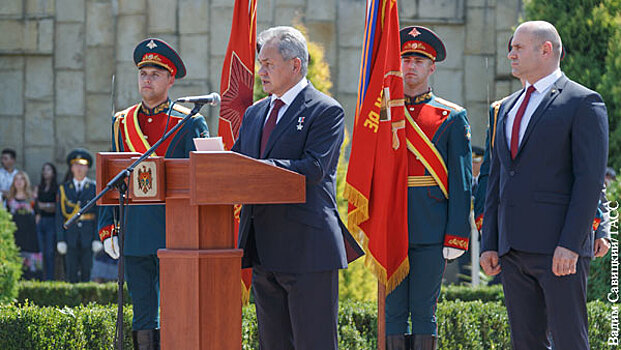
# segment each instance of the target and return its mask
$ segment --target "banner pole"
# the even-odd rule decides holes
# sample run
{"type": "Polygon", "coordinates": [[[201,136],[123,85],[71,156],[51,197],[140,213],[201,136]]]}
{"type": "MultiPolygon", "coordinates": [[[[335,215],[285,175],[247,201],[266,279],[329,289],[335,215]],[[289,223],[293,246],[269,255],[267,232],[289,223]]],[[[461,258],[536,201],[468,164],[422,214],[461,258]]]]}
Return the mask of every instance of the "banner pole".
{"type": "Polygon", "coordinates": [[[378,280],[378,307],[377,328],[377,332],[378,350],[385,350],[386,343],[385,321],[385,307],[386,289],[384,285],[378,280]]]}

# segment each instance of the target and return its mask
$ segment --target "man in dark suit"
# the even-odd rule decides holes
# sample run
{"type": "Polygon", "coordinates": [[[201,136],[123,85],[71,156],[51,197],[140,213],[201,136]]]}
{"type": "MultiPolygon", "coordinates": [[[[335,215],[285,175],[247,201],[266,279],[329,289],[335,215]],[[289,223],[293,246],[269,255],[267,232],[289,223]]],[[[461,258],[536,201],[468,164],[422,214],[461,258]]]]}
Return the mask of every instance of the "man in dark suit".
{"type": "Polygon", "coordinates": [[[481,265],[487,274],[495,275],[501,272],[514,349],[550,349],[550,344],[545,331],[549,326],[556,349],[589,349],[586,303],[586,285],[590,259],[593,255],[593,233],[592,226],[602,188],[607,158],[608,130],[606,107],[598,94],[572,81],[561,73],[559,66],[562,43],[556,29],[549,23],[541,21],[523,23],[516,29],[508,56],[515,74],[526,80],[525,88],[511,95],[502,103],[496,134],[496,145],[493,149],[491,169],[487,187],[481,261],[481,265]]]}
{"type": "Polygon", "coordinates": [[[253,267],[253,288],[259,328],[259,338],[262,349],[337,349],[338,269],[347,268],[348,244],[356,250],[353,255],[357,257],[361,251],[339,218],[335,200],[337,163],[344,133],[344,115],[342,107],[333,99],[317,91],[306,79],[308,56],[306,41],[300,32],[290,27],[275,27],[264,31],[258,36],[260,75],[264,91],[271,95],[247,109],[240,130],[240,135],[232,150],[306,176],[306,204],[244,205],[240,216],[239,246],[244,249],[243,267],[253,267]]]}

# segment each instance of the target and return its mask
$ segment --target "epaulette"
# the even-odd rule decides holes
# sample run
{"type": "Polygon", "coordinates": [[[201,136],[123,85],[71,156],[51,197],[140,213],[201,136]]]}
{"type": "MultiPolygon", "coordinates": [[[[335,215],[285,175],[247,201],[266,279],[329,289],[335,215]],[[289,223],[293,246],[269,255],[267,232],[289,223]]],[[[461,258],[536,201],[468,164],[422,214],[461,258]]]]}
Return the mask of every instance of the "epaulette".
{"type": "Polygon", "coordinates": [[[493,102],[492,101],[491,107],[494,108],[498,107],[510,96],[506,96],[501,99],[497,100],[493,102]]]}
{"type": "Polygon", "coordinates": [[[184,114],[187,115],[191,113],[191,110],[183,105],[176,104],[173,106],[173,110],[184,114]]]}
{"type": "MultiPolygon", "coordinates": [[[[188,108],[182,105],[176,104],[173,106],[173,110],[182,114],[185,116],[186,116],[191,113],[191,109],[188,108]]],[[[197,115],[192,116],[192,118],[195,118],[202,115],[199,113],[195,114],[197,115]]],[[[172,114],[171,112],[171,116],[174,117],[176,116],[172,115],[172,114]]]]}
{"type": "Polygon", "coordinates": [[[132,108],[137,105],[133,105],[121,111],[115,113],[114,117],[114,121],[115,120],[119,118],[125,117],[131,108],[132,108]]]}
{"type": "Polygon", "coordinates": [[[435,101],[456,111],[456,112],[460,112],[464,110],[465,109],[461,106],[446,100],[436,96],[435,99],[435,101]]]}

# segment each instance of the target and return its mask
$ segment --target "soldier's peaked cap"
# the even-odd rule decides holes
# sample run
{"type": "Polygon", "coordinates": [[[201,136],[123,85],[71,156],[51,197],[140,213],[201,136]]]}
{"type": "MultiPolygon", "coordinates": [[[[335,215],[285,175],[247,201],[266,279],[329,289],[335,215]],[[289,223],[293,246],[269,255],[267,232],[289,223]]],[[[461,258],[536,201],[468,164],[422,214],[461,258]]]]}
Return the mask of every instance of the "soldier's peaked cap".
{"type": "Polygon", "coordinates": [[[89,169],[92,165],[92,157],[90,153],[86,149],[80,148],[76,148],[71,151],[68,155],[66,161],[69,166],[76,164],[88,165],[89,169]]]}
{"type": "Polygon", "coordinates": [[[446,57],[446,51],[443,42],[434,32],[427,28],[420,26],[410,26],[400,30],[401,57],[412,56],[419,56],[428,58],[435,62],[442,62],[446,57]]]}
{"type": "Polygon", "coordinates": [[[133,57],[135,63],[138,68],[147,67],[149,66],[167,70],[176,78],[179,79],[183,78],[186,74],[186,70],[182,60],[178,54],[169,44],[162,40],[157,38],[147,38],[139,43],[134,50],[133,57]]]}

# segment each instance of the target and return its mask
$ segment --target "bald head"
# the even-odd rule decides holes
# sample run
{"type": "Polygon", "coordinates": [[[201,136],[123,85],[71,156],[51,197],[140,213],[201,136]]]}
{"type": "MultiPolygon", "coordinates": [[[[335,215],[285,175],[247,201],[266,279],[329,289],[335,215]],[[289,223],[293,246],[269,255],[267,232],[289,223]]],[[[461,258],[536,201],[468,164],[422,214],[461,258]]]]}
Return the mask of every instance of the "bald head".
{"type": "Polygon", "coordinates": [[[559,68],[562,48],[561,38],[553,25],[544,21],[531,21],[523,23],[515,30],[513,38],[511,42],[511,49],[507,57],[511,60],[512,75],[523,78],[531,84],[550,74],[559,68]]]}
{"type": "Polygon", "coordinates": [[[556,29],[551,23],[544,21],[528,21],[530,22],[525,22],[519,25],[516,31],[523,30],[527,32],[532,36],[534,45],[541,46],[547,43],[551,46],[553,56],[559,63],[562,50],[562,41],[556,29]]]}

